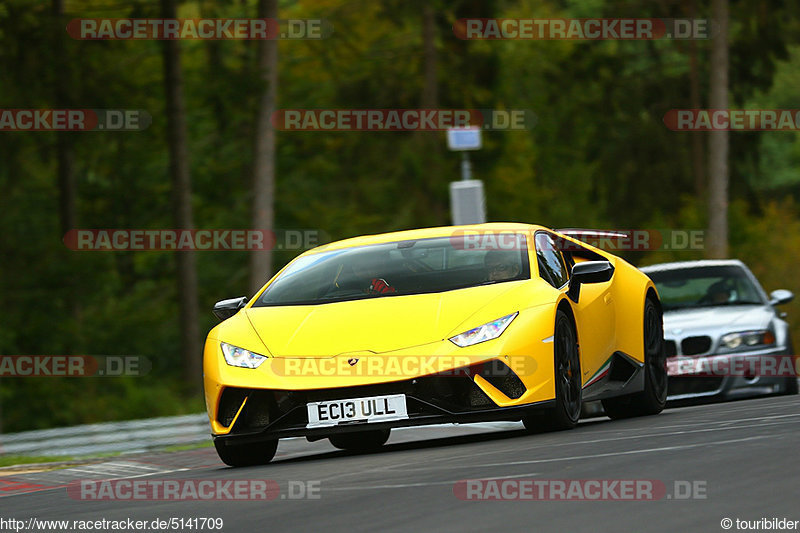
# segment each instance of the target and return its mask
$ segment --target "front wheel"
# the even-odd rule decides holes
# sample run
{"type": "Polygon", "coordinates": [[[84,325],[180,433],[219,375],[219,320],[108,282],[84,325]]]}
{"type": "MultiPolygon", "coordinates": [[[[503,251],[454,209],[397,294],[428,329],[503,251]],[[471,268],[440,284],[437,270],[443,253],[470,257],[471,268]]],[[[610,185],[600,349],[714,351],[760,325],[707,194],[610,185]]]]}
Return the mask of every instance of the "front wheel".
{"type": "Polygon", "coordinates": [[[386,443],[390,435],[390,429],[383,429],[381,430],[372,430],[344,433],[333,435],[329,438],[330,443],[336,448],[349,451],[358,451],[360,452],[373,450],[379,448],[386,443]]]}
{"type": "Polygon", "coordinates": [[[269,463],[273,458],[276,452],[277,446],[277,439],[268,441],[238,444],[228,444],[222,439],[215,439],[214,444],[218,455],[222,462],[229,466],[236,467],[263,465],[269,463]]]}
{"type": "MultiPolygon", "coordinates": [[[[790,395],[794,395],[798,394],[799,390],[798,383],[798,379],[800,379],[800,376],[795,375],[795,376],[786,377],[786,381],[784,389],[783,394],[790,395]]],[[[797,368],[797,364],[798,360],[795,354],[791,339],[788,344],[789,348],[788,354],[792,358],[793,368],[797,368]]]]}
{"type": "Polygon", "coordinates": [[[645,304],[644,317],[644,362],[645,382],[643,391],[634,394],[602,400],[603,407],[607,415],[612,419],[616,419],[658,414],[663,410],[666,403],[668,381],[667,376],[663,334],[663,317],[652,298],[648,297],[645,304]]]}
{"type": "Polygon", "coordinates": [[[523,418],[524,426],[530,431],[571,429],[576,426],[580,417],[582,401],[582,389],[579,352],[576,332],[571,320],[563,310],[557,310],[556,317],[554,338],[555,392],[555,407],[540,414],[534,413],[523,418]]]}

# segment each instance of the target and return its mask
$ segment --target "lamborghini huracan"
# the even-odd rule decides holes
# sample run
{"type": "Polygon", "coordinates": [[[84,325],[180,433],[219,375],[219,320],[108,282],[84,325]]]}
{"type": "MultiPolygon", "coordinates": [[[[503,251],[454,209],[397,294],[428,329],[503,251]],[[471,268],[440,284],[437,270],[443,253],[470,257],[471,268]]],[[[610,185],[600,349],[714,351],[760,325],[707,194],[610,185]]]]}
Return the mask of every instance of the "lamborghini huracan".
{"type": "Polygon", "coordinates": [[[624,260],[564,234],[536,225],[494,223],[412,230],[353,238],[310,249],[287,264],[253,296],[219,301],[213,313],[223,321],[209,332],[204,351],[205,399],[216,449],[222,461],[232,467],[268,463],[275,455],[279,438],[301,435],[312,441],[328,438],[337,449],[368,450],[385,444],[392,428],[441,423],[520,419],[530,431],[569,429],[577,425],[583,401],[601,400],[607,416],[618,418],[656,414],[664,408],[667,386],[661,305],[654,282],[624,260]]]}

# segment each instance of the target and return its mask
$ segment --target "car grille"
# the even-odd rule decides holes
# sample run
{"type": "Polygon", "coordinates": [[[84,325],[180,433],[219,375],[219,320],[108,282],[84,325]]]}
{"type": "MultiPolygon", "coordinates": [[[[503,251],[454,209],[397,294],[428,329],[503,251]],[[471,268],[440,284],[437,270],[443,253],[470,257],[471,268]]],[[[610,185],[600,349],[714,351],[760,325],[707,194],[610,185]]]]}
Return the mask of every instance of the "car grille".
{"type": "Polygon", "coordinates": [[[671,377],[668,381],[668,395],[673,396],[687,394],[704,393],[716,391],[722,386],[723,377],[682,377],[671,377]]]}
{"type": "Polygon", "coordinates": [[[296,406],[316,401],[355,398],[399,393],[417,397],[454,411],[468,410],[472,408],[482,408],[495,405],[468,376],[427,376],[406,381],[360,386],[300,391],[275,391],[279,410],[285,412],[296,406]]]}
{"type": "Polygon", "coordinates": [[[438,414],[443,410],[453,413],[466,413],[498,407],[474,380],[473,376],[480,375],[503,394],[512,399],[518,399],[528,390],[515,372],[502,361],[495,360],[462,368],[451,372],[420,377],[404,381],[336,388],[301,390],[295,391],[227,388],[223,391],[216,419],[225,427],[229,427],[241,407],[241,412],[231,430],[231,434],[255,432],[267,428],[274,422],[277,428],[303,427],[308,423],[305,405],[311,402],[397,394],[406,394],[408,401],[408,413],[411,417],[438,414]]]}
{"type": "MultiPolygon", "coordinates": [[[[408,381],[338,388],[290,391],[227,388],[223,393],[217,418],[226,427],[230,425],[245,397],[247,401],[239,417],[231,430],[231,434],[247,433],[264,429],[274,420],[280,428],[304,427],[308,421],[304,406],[310,402],[364,397],[403,393],[408,397],[408,414],[412,417],[431,413],[431,405],[446,409],[452,412],[461,413],[496,407],[494,403],[469,376],[426,376],[408,381]]],[[[509,395],[522,394],[516,389],[524,385],[515,383],[513,378],[506,376],[499,384],[503,393],[509,395]]]]}
{"type": "Polygon", "coordinates": [[[681,347],[683,355],[696,355],[706,353],[711,349],[711,338],[707,336],[697,336],[693,337],[686,337],[681,343],[681,347]]]}
{"type": "Polygon", "coordinates": [[[666,357],[675,357],[677,354],[677,346],[675,341],[669,340],[665,340],[665,353],[666,357]]]}

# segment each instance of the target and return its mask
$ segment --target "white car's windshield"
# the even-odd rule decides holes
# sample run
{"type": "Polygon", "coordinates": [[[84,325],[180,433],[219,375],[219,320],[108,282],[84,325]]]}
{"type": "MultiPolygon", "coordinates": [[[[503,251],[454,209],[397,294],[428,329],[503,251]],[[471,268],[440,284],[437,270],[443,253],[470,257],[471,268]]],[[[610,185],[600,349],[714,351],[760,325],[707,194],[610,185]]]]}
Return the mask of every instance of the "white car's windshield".
{"type": "Polygon", "coordinates": [[[765,303],[760,293],[742,268],[734,265],[675,269],[646,272],[657,286],[664,310],[688,308],[754,304],[761,305],[765,303]]]}

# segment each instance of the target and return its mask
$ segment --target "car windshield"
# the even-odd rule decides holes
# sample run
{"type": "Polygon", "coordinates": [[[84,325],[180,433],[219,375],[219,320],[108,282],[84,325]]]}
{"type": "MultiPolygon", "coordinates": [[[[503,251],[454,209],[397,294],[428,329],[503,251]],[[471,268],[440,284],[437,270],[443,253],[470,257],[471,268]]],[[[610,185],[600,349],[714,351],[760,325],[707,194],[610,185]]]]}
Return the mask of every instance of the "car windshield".
{"type": "Polygon", "coordinates": [[[743,268],[733,265],[729,265],[666,270],[646,272],[657,286],[664,310],[732,305],[762,305],[766,302],[743,268]]]}
{"type": "Polygon", "coordinates": [[[460,236],[424,239],[362,246],[321,252],[298,258],[274,280],[256,302],[253,307],[320,304],[350,300],[440,292],[502,282],[530,279],[530,272],[525,235],[515,235],[512,243],[507,238],[496,240],[483,238],[478,247],[473,240],[460,236]]]}

